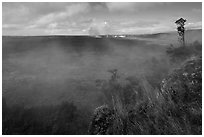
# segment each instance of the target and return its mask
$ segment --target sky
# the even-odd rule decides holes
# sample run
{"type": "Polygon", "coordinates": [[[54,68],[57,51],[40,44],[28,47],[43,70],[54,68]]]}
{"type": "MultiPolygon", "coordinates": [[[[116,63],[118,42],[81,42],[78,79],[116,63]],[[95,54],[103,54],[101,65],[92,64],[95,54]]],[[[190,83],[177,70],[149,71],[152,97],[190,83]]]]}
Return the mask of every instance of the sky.
{"type": "Polygon", "coordinates": [[[155,3],[147,2],[132,2],[128,3],[124,2],[110,2],[106,3],[102,2],[83,2],[79,3],[79,2],[74,3],[70,2],[31,2],[24,3],[22,2],[3,2],[2,7],[2,31],[3,35],[16,35],[20,36],[39,35],[91,35],[132,34],[149,34],[173,31],[176,31],[176,26],[174,22],[181,17],[187,19],[186,25],[186,29],[198,29],[202,28],[202,3],[200,2],[191,3],[187,2],[180,3],[176,2],[172,3],[163,2],[153,2],[155,3]]]}

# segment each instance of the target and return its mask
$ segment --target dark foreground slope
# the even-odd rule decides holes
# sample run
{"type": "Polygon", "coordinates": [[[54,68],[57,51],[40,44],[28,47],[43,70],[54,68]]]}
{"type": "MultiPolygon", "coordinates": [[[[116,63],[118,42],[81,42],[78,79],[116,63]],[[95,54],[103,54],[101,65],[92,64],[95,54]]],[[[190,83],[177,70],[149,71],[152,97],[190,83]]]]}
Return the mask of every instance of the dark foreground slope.
{"type": "Polygon", "coordinates": [[[102,135],[107,134],[188,134],[202,134],[202,57],[195,57],[188,60],[181,66],[170,74],[162,81],[161,86],[161,92],[157,92],[153,91],[156,98],[151,98],[153,97],[147,95],[146,99],[138,100],[134,101],[138,103],[132,108],[127,107],[130,104],[126,104],[120,96],[113,98],[113,106],[109,106],[105,105],[100,107],[96,109],[90,126],[89,133],[102,135]]]}

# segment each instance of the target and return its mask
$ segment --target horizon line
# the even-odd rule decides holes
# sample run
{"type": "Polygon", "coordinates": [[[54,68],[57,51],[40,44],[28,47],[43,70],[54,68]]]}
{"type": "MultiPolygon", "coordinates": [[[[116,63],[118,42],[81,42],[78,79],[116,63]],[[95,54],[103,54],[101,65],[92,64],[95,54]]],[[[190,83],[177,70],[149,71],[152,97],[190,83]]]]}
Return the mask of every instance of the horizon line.
{"type": "MultiPolygon", "coordinates": [[[[160,34],[171,33],[175,33],[178,31],[167,31],[165,32],[151,33],[136,34],[101,34],[97,35],[83,34],[54,34],[40,35],[3,35],[2,33],[2,37],[32,37],[47,36],[104,36],[119,35],[139,35],[137,36],[142,35],[149,35],[160,34]]],[[[202,30],[202,28],[198,28],[194,29],[187,29],[186,31],[198,30],[202,30]]]]}

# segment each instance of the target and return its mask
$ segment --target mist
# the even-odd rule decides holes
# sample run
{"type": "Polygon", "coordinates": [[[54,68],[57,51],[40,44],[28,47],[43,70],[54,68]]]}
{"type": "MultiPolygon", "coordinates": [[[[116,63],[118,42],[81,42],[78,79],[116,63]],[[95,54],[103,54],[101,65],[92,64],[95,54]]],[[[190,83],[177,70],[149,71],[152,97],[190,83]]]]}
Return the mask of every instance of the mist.
{"type": "MultiPolygon", "coordinates": [[[[112,107],[113,97],[120,95],[121,101],[136,103],[147,100],[151,97],[160,92],[161,83],[167,76],[172,71],[180,66],[185,59],[195,55],[200,55],[202,46],[199,41],[197,41],[185,47],[180,47],[173,43],[176,48],[172,48],[168,42],[162,43],[163,38],[173,39],[174,35],[164,34],[148,35],[132,36],[128,36],[124,38],[117,38],[114,36],[101,35],[100,37],[90,36],[31,36],[25,37],[19,36],[15,37],[11,36],[3,36],[3,47],[2,62],[3,66],[2,89],[3,103],[2,101],[3,115],[3,134],[89,134],[89,126],[93,115],[99,106],[103,106],[107,104],[112,107]]],[[[191,31],[189,34],[197,35],[191,31]]],[[[193,31],[199,33],[202,31],[193,31]]],[[[161,99],[159,103],[163,102],[161,99]]]]}
{"type": "Polygon", "coordinates": [[[95,86],[95,80],[100,79],[107,79],[111,76],[107,71],[111,69],[118,69],[122,76],[128,76],[146,73],[147,69],[151,69],[146,62],[154,57],[160,59],[160,58],[167,59],[165,52],[165,47],[153,45],[147,45],[145,41],[133,40],[112,39],[104,38],[100,39],[89,37],[56,37],[51,37],[3,37],[3,95],[11,105],[21,103],[27,106],[53,104],[57,104],[63,101],[72,101],[79,106],[85,104],[92,108],[93,108],[104,102],[100,102],[101,94],[95,86]]]}

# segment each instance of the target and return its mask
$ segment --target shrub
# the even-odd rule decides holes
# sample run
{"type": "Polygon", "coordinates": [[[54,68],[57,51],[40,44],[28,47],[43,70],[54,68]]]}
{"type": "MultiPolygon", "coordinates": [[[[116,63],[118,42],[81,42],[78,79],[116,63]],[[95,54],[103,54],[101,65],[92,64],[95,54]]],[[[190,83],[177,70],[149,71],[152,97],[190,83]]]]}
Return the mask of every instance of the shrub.
{"type": "MultiPolygon", "coordinates": [[[[152,87],[150,83],[144,78],[140,78],[130,77],[125,80],[129,81],[126,85],[122,85],[119,83],[119,79],[112,79],[106,82],[107,88],[101,88],[103,92],[114,92],[108,94],[112,96],[111,104],[106,107],[112,113],[103,119],[112,118],[107,127],[107,123],[104,129],[103,125],[102,128],[106,131],[102,132],[97,132],[97,128],[96,128],[91,124],[92,129],[91,134],[157,134],[202,134],[202,67],[202,61],[201,57],[195,57],[188,60],[178,69],[174,70],[167,78],[163,80],[161,86],[161,90],[152,87]]],[[[102,123],[104,121],[101,119],[102,123]]]]}
{"type": "Polygon", "coordinates": [[[201,56],[202,54],[202,45],[197,41],[194,42],[194,43],[186,45],[187,46],[174,47],[171,43],[170,47],[168,47],[166,51],[167,55],[169,55],[170,59],[172,63],[180,63],[184,61],[192,56],[201,56]]]}

